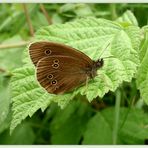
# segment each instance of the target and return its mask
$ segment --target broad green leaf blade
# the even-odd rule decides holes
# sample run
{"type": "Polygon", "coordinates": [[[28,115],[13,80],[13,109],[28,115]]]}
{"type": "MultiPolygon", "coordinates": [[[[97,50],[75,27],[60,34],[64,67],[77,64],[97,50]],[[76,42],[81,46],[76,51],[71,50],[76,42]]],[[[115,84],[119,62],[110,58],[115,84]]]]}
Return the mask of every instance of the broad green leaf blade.
{"type": "MultiPolygon", "coordinates": [[[[23,49],[22,47],[18,47],[20,48],[1,49],[0,54],[0,67],[5,70],[8,71],[9,71],[15,68],[22,66],[22,60],[21,62],[22,58],[23,49]]],[[[2,43],[2,45],[5,44],[3,45],[14,44],[16,42],[22,41],[21,37],[18,35],[17,35],[13,36],[13,37],[6,40],[2,43]]]]}
{"type": "Polygon", "coordinates": [[[142,42],[140,50],[140,58],[141,62],[140,66],[138,70],[137,77],[137,86],[140,91],[141,98],[145,101],[146,104],[148,104],[148,96],[147,98],[148,94],[148,30],[145,30],[145,36],[142,42]]]}
{"type": "Polygon", "coordinates": [[[2,133],[7,129],[9,129],[11,121],[11,115],[12,115],[10,111],[9,113],[5,119],[6,120],[2,120],[4,121],[0,124],[0,135],[2,133]]]}
{"type": "Polygon", "coordinates": [[[54,144],[78,144],[80,141],[83,133],[86,127],[86,125],[88,121],[91,117],[93,113],[92,109],[89,106],[89,105],[83,102],[78,100],[74,100],[73,102],[63,110],[61,112],[60,108],[57,113],[54,115],[54,119],[52,121],[50,125],[51,139],[51,143],[54,144]]]}
{"type": "Polygon", "coordinates": [[[0,135],[0,144],[21,144],[19,145],[28,144],[33,144],[35,140],[35,134],[32,128],[29,123],[26,123],[28,122],[22,124],[16,128],[12,135],[9,134],[9,130],[5,131],[4,133],[0,135]]]}
{"type": "Polygon", "coordinates": [[[138,23],[136,18],[132,12],[128,10],[123,14],[123,15],[116,20],[118,22],[125,26],[128,25],[133,24],[131,25],[138,26],[138,23]]]}
{"type": "Polygon", "coordinates": [[[1,126],[1,122],[2,124],[3,122],[6,118],[9,112],[10,98],[8,88],[7,87],[5,88],[0,89],[0,124],[1,126]]]}
{"type": "MultiPolygon", "coordinates": [[[[23,8],[21,7],[23,6],[19,5],[20,9],[16,10],[14,7],[16,6],[12,5],[11,9],[9,9],[9,14],[10,14],[12,15],[8,15],[4,20],[4,21],[1,22],[0,27],[0,31],[1,33],[5,32],[9,32],[9,37],[15,35],[13,34],[18,34],[16,33],[20,34],[23,33],[24,35],[24,29],[21,28],[23,28],[27,29],[26,25],[25,27],[26,21],[26,19],[23,11],[19,11],[23,8]],[[14,11],[15,10],[17,11],[14,11]]],[[[37,16],[33,14],[36,14],[38,9],[37,8],[38,6],[33,4],[31,5],[29,5],[28,12],[32,20],[34,16],[35,17],[37,16]]]]}
{"type": "Polygon", "coordinates": [[[123,141],[123,143],[128,144],[144,144],[145,139],[147,139],[148,137],[148,126],[147,128],[148,122],[148,115],[141,110],[137,109],[130,109],[132,110],[128,113],[127,109],[125,110],[121,110],[121,116],[122,122],[120,121],[121,125],[123,123],[124,119],[126,119],[127,118],[123,118],[122,115],[123,113],[125,116],[126,112],[128,114],[127,119],[124,124],[123,127],[120,127],[119,134],[121,141],[123,141]]]}
{"type": "MultiPolygon", "coordinates": [[[[44,28],[38,32],[36,36],[37,40],[47,40],[64,43],[84,52],[85,53],[90,57],[95,60],[99,58],[101,50],[102,49],[107,45],[107,43],[112,41],[116,35],[117,33],[118,35],[115,40],[119,38],[120,38],[120,34],[118,34],[121,30],[126,28],[121,28],[119,24],[102,19],[88,18],[90,19],[81,19],[71,23],[67,23],[61,26],[62,25],[56,25],[49,27],[44,28]]],[[[93,98],[94,98],[99,95],[101,97],[107,92],[110,90],[114,91],[117,87],[124,79],[119,79],[122,81],[119,83],[114,83],[117,85],[112,84],[112,80],[108,75],[106,76],[104,71],[99,70],[98,73],[99,74],[103,75],[103,79],[99,77],[99,75],[94,79],[95,81],[91,84],[93,85],[88,85],[88,88],[85,86],[79,89],[78,90],[78,94],[79,92],[82,94],[86,94],[90,102],[93,98]],[[86,88],[88,92],[87,94],[86,92],[86,88]]],[[[128,57],[130,58],[126,60],[131,60],[130,55],[133,54],[134,50],[131,48],[135,48],[135,44],[134,43],[136,42],[137,47],[139,46],[137,40],[139,40],[139,28],[137,27],[131,26],[133,27],[131,32],[129,32],[130,29],[127,28],[127,31],[129,34],[122,36],[120,42],[123,43],[122,47],[124,47],[125,42],[126,43],[128,47],[129,52],[124,54],[128,57]],[[130,54],[130,50],[131,50],[132,53],[130,54]]],[[[139,63],[138,56],[137,52],[135,50],[135,55],[131,56],[135,56],[136,62],[137,63],[132,63],[130,67],[131,69],[129,73],[130,73],[128,81],[130,81],[133,75],[136,71],[136,66],[139,63]]],[[[110,61],[111,64],[113,67],[116,61],[112,62],[114,60],[108,60],[108,59],[104,62],[110,61]]],[[[107,49],[104,53],[104,56],[111,55],[107,49]]],[[[120,75],[120,70],[116,71],[116,75],[120,75]]],[[[119,52],[121,53],[125,50],[122,48],[118,49],[123,51],[119,52]]],[[[118,46],[118,41],[116,41],[116,46],[118,46]]],[[[119,55],[116,57],[120,59],[119,55]]],[[[110,66],[110,70],[113,68],[109,65],[110,66]]],[[[106,71],[105,67],[101,70],[105,69],[105,71],[106,71]]],[[[119,69],[118,66],[117,69],[119,69]]]]}
{"type": "Polygon", "coordinates": [[[42,88],[40,88],[35,79],[34,74],[34,68],[32,67],[25,67],[17,69],[13,72],[14,75],[11,81],[10,87],[11,87],[13,105],[12,108],[13,113],[11,125],[10,130],[10,132],[24,119],[29,115],[31,117],[37,110],[41,108],[45,109],[48,105],[50,102],[52,98],[52,95],[47,94],[42,88]],[[36,91],[36,93],[34,96],[34,92],[36,91]]]}
{"type": "Polygon", "coordinates": [[[10,86],[12,94],[11,93],[13,104],[12,109],[13,113],[11,125],[10,130],[10,134],[18,124],[28,116],[30,116],[30,117],[39,109],[41,109],[43,111],[48,107],[52,100],[58,103],[58,104],[62,109],[72,98],[72,96],[68,94],[62,95],[62,100],[60,96],[56,96],[51,94],[49,94],[42,88],[41,88],[36,79],[35,76],[34,68],[33,67],[25,66],[23,68],[19,68],[14,71],[13,72],[14,76],[12,77],[10,86]]]}
{"type": "MultiPolygon", "coordinates": [[[[94,80],[92,83],[92,85],[89,85],[87,89],[88,91],[88,93],[86,93],[88,100],[90,101],[94,98],[98,96],[103,97],[105,93],[109,91],[109,90],[114,91],[115,91],[118,86],[124,81],[130,82],[137,70],[137,66],[139,65],[139,59],[138,54],[136,50],[134,50],[132,45],[131,40],[127,34],[122,30],[117,33],[112,40],[110,52],[111,55],[115,57],[116,58],[113,58],[105,60],[105,62],[104,67],[100,70],[98,70],[98,75],[94,80]],[[103,78],[100,76],[103,75],[103,78]]],[[[80,92],[83,94],[83,91],[80,92]]]]}
{"type": "MultiPolygon", "coordinates": [[[[144,140],[148,137],[148,126],[147,128],[148,120],[148,115],[146,114],[141,110],[137,109],[133,109],[121,108],[120,111],[118,130],[117,144],[144,144],[144,140]]],[[[94,117],[89,120],[86,131],[84,134],[84,137],[83,144],[112,144],[112,136],[114,124],[114,115],[115,111],[114,108],[107,108],[109,109],[105,109],[102,111],[97,113],[94,117]]]]}
{"type": "Polygon", "coordinates": [[[10,126],[10,103],[11,103],[10,99],[10,95],[8,85],[10,78],[11,77],[6,77],[5,74],[1,74],[0,72],[0,133],[4,131],[4,130],[10,126]]]}
{"type": "Polygon", "coordinates": [[[94,14],[92,10],[91,9],[90,5],[86,4],[81,4],[83,3],[79,4],[75,4],[69,3],[68,4],[64,4],[64,5],[60,7],[59,13],[61,13],[61,15],[69,17],[78,18],[82,18],[90,16],[94,16],[94,14]]]}
{"type": "Polygon", "coordinates": [[[129,27],[125,27],[124,30],[127,34],[131,41],[133,49],[134,48],[139,54],[139,47],[142,39],[141,35],[141,31],[139,27],[133,26],[127,26],[129,27]]]}
{"type": "MultiPolygon", "coordinates": [[[[135,48],[135,43],[138,39],[139,35],[138,28],[132,30],[130,35],[124,30],[126,29],[122,27],[117,23],[102,19],[90,18],[85,19],[79,19],[75,21],[63,24],[58,24],[45,27],[37,32],[36,37],[36,41],[42,40],[51,41],[62,43],[66,44],[75,48],[83,52],[87,55],[94,60],[100,59],[100,55],[103,51],[102,57],[113,55],[114,58],[103,59],[105,60],[103,68],[98,70],[98,75],[92,80],[88,83],[88,86],[85,85],[74,90],[73,93],[66,93],[63,95],[53,95],[49,94],[42,88],[41,88],[36,79],[35,71],[31,62],[29,58],[29,54],[26,54],[25,63],[24,67],[14,70],[14,76],[11,83],[12,90],[13,110],[13,118],[11,126],[11,131],[24,119],[29,115],[30,116],[36,111],[40,108],[43,110],[49,105],[51,101],[57,102],[61,108],[68,104],[70,100],[78,94],[86,95],[89,101],[91,101],[98,96],[103,97],[109,90],[113,91],[124,81],[130,81],[136,72],[137,67],[139,62],[137,52],[135,48]],[[105,50],[103,50],[108,44],[110,42],[110,46],[105,50]]],[[[28,50],[25,52],[28,53],[28,50]]]]}
{"type": "Polygon", "coordinates": [[[98,112],[88,123],[86,131],[84,134],[84,137],[83,144],[87,145],[88,144],[112,144],[112,131],[110,125],[110,123],[106,122],[106,120],[102,115],[102,114],[98,112]]]}

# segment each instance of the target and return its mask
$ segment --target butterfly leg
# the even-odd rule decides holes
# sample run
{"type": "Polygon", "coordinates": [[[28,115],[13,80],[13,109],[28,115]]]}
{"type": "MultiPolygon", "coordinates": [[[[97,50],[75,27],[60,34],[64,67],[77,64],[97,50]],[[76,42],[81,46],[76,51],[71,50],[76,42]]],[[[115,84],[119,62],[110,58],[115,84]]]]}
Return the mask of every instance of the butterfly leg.
{"type": "Polygon", "coordinates": [[[87,97],[88,87],[88,83],[89,77],[87,77],[86,80],[85,89],[85,93],[87,97]]]}

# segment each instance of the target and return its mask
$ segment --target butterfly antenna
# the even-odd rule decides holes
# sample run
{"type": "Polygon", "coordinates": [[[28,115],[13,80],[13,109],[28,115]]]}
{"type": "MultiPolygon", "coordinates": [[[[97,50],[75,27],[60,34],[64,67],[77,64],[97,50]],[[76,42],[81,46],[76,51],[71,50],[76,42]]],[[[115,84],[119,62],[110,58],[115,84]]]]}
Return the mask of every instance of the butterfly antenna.
{"type": "Polygon", "coordinates": [[[100,59],[104,52],[108,47],[110,44],[109,42],[106,47],[105,46],[105,50],[104,48],[101,54],[100,53],[99,59],[100,59]]]}
{"type": "Polygon", "coordinates": [[[111,58],[115,58],[115,56],[106,56],[108,57],[103,57],[103,59],[111,58]]]}

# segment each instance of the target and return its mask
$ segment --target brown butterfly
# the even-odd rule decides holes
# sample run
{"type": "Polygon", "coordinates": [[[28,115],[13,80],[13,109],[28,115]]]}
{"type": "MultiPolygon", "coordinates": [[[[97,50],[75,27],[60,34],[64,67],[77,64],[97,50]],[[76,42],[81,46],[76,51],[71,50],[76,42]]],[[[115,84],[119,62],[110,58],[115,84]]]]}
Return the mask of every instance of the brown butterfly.
{"type": "Polygon", "coordinates": [[[104,62],[103,59],[99,59],[96,61],[91,60],[88,56],[81,52],[73,48],[66,45],[61,44],[52,42],[47,42],[44,41],[40,42],[36,42],[31,44],[29,48],[29,50],[30,56],[32,61],[36,67],[37,71],[37,79],[42,87],[46,89],[49,93],[58,94],[62,94],[66,92],[68,92],[81,85],[82,84],[86,83],[88,79],[90,79],[94,78],[97,74],[97,70],[102,67],[104,62]]]}

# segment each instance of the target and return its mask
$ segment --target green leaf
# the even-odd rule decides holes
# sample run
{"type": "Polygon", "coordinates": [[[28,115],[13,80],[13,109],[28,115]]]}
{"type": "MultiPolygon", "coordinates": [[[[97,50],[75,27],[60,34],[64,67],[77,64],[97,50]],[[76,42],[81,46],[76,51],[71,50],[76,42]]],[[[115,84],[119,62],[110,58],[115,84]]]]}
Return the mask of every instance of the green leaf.
{"type": "MultiPolygon", "coordinates": [[[[137,37],[133,38],[134,34],[139,37],[139,32],[137,32],[137,26],[134,33],[134,29],[129,36],[128,34],[127,34],[123,32],[121,33],[122,28],[118,25],[112,22],[100,19],[88,18],[90,19],[84,19],[86,20],[81,19],[72,23],[68,23],[64,25],[56,25],[49,27],[47,27],[39,31],[36,36],[38,40],[47,40],[59,42],[63,42],[76,48],[77,49],[82,51],[92,58],[92,59],[97,60],[99,57],[100,53],[100,49],[105,48],[103,45],[107,43],[109,41],[114,41],[113,44],[117,44],[114,46],[121,46],[119,42],[119,40],[117,41],[116,39],[120,39],[121,44],[123,44],[121,48],[116,48],[112,50],[121,50],[121,55],[123,50],[124,53],[124,44],[126,43],[125,47],[128,47],[129,52],[124,54],[125,56],[129,58],[127,61],[132,59],[130,55],[132,54],[136,60],[133,61],[137,63],[131,63],[130,69],[132,70],[128,69],[131,73],[131,76],[127,77],[131,77],[128,81],[132,78],[133,74],[132,73],[136,73],[136,65],[138,65],[138,55],[136,51],[132,49],[134,45],[131,45],[131,41],[132,42],[136,43],[137,37]],[[96,24],[98,24],[97,26],[96,28],[96,24]],[[61,26],[63,26],[62,28],[61,30],[61,26]],[[90,26],[92,27],[87,27],[90,26]],[[131,49],[131,54],[130,52],[131,49]]],[[[101,98],[109,89],[114,91],[119,84],[120,83],[116,83],[117,85],[113,86],[112,81],[109,77],[105,75],[104,78],[105,76],[106,81],[109,81],[109,84],[107,84],[110,87],[105,87],[107,82],[99,82],[101,81],[99,77],[96,77],[94,82],[92,86],[88,87],[88,92],[87,97],[90,101],[94,98],[99,95],[101,98]],[[96,91],[96,89],[100,89],[97,87],[100,86],[101,90],[96,91]],[[96,82],[97,84],[94,83],[96,82]],[[99,84],[102,83],[104,84],[99,84]]],[[[111,60],[107,60],[104,62],[110,61],[110,64],[114,65],[115,61],[115,59],[112,63],[113,59],[109,59],[111,60]]],[[[102,73],[103,69],[106,71],[105,66],[102,70],[98,71],[103,75],[104,75],[105,72],[102,73]]],[[[79,92],[82,94],[84,94],[86,87],[85,88],[83,87],[82,91],[79,92]]],[[[109,55],[110,55],[107,50],[104,54],[109,55]]],[[[106,66],[106,67],[110,67],[110,71],[113,68],[109,65],[110,66],[106,66]]],[[[116,75],[121,71],[117,70],[116,75]]],[[[119,59],[120,61],[120,55],[117,55],[119,59]]],[[[123,81],[122,79],[119,80],[123,81]]],[[[126,64],[125,67],[127,66],[126,64]]]]}
{"type": "MultiPolygon", "coordinates": [[[[16,10],[16,5],[11,5],[10,9],[11,8],[10,10],[9,8],[9,15],[1,22],[0,27],[0,33],[7,32],[9,33],[9,37],[14,35],[15,34],[19,33],[19,31],[20,31],[25,27],[26,23],[26,19],[23,10],[22,12],[22,7],[21,5],[17,5],[19,8],[19,10],[16,10]]],[[[28,10],[30,11],[28,12],[31,18],[34,17],[36,17],[36,15],[33,15],[37,12],[38,8],[37,10],[37,5],[33,4],[31,5],[30,3],[28,10]]]]}
{"type": "Polygon", "coordinates": [[[92,112],[91,108],[87,104],[83,102],[78,100],[79,101],[74,101],[68,106],[63,110],[59,110],[52,121],[50,126],[51,138],[51,143],[54,144],[77,144],[80,142],[81,138],[82,135],[85,129],[87,123],[93,112],[92,112]]]}
{"type": "Polygon", "coordinates": [[[36,13],[36,17],[34,17],[32,23],[34,24],[31,24],[35,27],[33,28],[37,28],[37,29],[43,26],[47,26],[48,24],[48,22],[46,18],[43,13],[42,13],[38,11],[36,13]]]}
{"type": "Polygon", "coordinates": [[[9,129],[11,121],[11,112],[9,112],[7,116],[3,121],[3,122],[0,123],[0,134],[6,130],[7,129],[9,129]]]}
{"type": "Polygon", "coordinates": [[[63,21],[59,14],[55,13],[54,15],[53,13],[52,20],[53,25],[54,24],[59,24],[57,23],[61,24],[63,21]]]}
{"type": "MultiPolygon", "coordinates": [[[[143,112],[143,111],[138,109],[134,109],[120,108],[119,124],[118,133],[118,144],[144,144],[144,140],[148,137],[148,126],[147,128],[148,120],[148,115],[143,112]]],[[[97,113],[88,123],[86,131],[84,134],[84,137],[83,144],[112,144],[112,136],[114,124],[114,108],[109,108],[97,113]]]]}
{"type": "MultiPolygon", "coordinates": [[[[11,83],[12,92],[13,110],[13,118],[11,126],[11,131],[24,119],[29,115],[30,116],[36,111],[40,108],[43,110],[49,105],[51,101],[57,102],[62,108],[68,104],[70,100],[74,98],[78,94],[86,95],[88,100],[91,101],[98,96],[103,97],[109,90],[113,91],[124,81],[130,82],[136,72],[139,61],[139,58],[134,44],[137,39],[136,35],[137,36],[139,36],[137,29],[133,29],[129,36],[125,29],[118,24],[117,23],[102,19],[90,18],[85,19],[80,19],[76,21],[63,24],[58,24],[45,27],[37,32],[36,37],[36,41],[41,40],[47,40],[66,44],[71,46],[83,52],[87,55],[94,60],[99,59],[102,52],[103,51],[102,57],[113,55],[114,58],[103,59],[105,60],[103,68],[98,70],[98,76],[89,82],[87,87],[87,89],[85,85],[76,89],[73,93],[66,93],[63,95],[56,95],[48,94],[44,89],[40,87],[35,77],[35,72],[30,60],[28,54],[24,60],[25,64],[24,67],[14,70],[14,76],[11,83]],[[106,47],[110,41],[110,47],[104,51],[100,50],[106,47]],[[132,36],[132,34],[137,34],[135,35],[132,36]],[[135,36],[135,38],[132,37],[135,36]]],[[[28,53],[28,50],[25,52],[28,53]]]]}
{"type": "Polygon", "coordinates": [[[10,127],[10,113],[11,115],[10,109],[10,105],[11,101],[10,100],[10,96],[8,84],[10,79],[10,77],[9,77],[4,74],[1,74],[0,72],[0,133],[4,131],[7,127],[8,128],[9,125],[10,127]]]}
{"type": "Polygon", "coordinates": [[[11,136],[10,137],[9,131],[10,130],[8,130],[2,134],[0,136],[0,144],[22,144],[20,145],[27,144],[33,144],[33,143],[35,139],[35,135],[33,131],[33,130],[28,123],[23,123],[23,124],[17,127],[11,136]]]}
{"type": "Polygon", "coordinates": [[[0,90],[0,126],[2,122],[3,124],[3,122],[6,118],[9,112],[10,99],[9,92],[8,88],[7,87],[3,88],[0,90]]]}
{"type": "Polygon", "coordinates": [[[14,71],[13,72],[14,75],[12,79],[11,80],[11,84],[10,84],[12,95],[11,93],[13,104],[12,109],[13,113],[11,125],[10,130],[10,134],[18,124],[28,116],[30,116],[31,117],[37,110],[41,108],[43,112],[46,109],[51,102],[52,101],[58,102],[59,106],[62,108],[71,100],[72,96],[68,94],[62,95],[62,100],[60,96],[56,96],[51,94],[49,94],[42,88],[39,85],[35,78],[34,72],[34,68],[32,67],[30,67],[26,66],[28,67],[19,68],[14,71]],[[34,92],[38,92],[35,94],[34,96],[34,92]]]}
{"type": "MultiPolygon", "coordinates": [[[[22,66],[22,55],[23,51],[22,47],[20,48],[15,48],[5,49],[1,49],[0,54],[0,68],[5,69],[3,70],[9,71],[15,68],[22,66]]],[[[21,37],[18,35],[17,35],[13,36],[14,37],[7,39],[9,40],[6,40],[1,44],[4,45],[12,44],[16,42],[22,41],[21,37]]]]}
{"type": "Polygon", "coordinates": [[[10,130],[10,132],[24,119],[29,115],[30,117],[39,109],[45,110],[49,103],[50,103],[52,97],[53,96],[48,94],[41,88],[40,88],[34,76],[34,69],[31,67],[24,67],[22,68],[17,69],[13,72],[14,74],[14,75],[11,81],[12,97],[13,105],[12,107],[13,115],[10,130]],[[34,91],[39,93],[34,95],[34,91]]]}
{"type": "Polygon", "coordinates": [[[140,91],[141,98],[143,99],[146,104],[148,104],[148,96],[147,98],[148,94],[148,45],[147,47],[148,43],[148,30],[145,30],[145,36],[141,44],[140,53],[140,57],[141,63],[138,70],[137,77],[137,86],[140,91]]]}
{"type": "Polygon", "coordinates": [[[116,21],[120,23],[124,26],[127,26],[133,24],[131,25],[138,26],[138,23],[136,18],[133,13],[129,10],[127,10],[123,15],[116,20],[116,21]]]}
{"type": "Polygon", "coordinates": [[[94,15],[90,7],[90,5],[86,4],[63,4],[65,5],[61,6],[59,11],[61,14],[62,15],[68,17],[83,18],[81,17],[85,18],[84,17],[92,16],[94,15]]]}
{"type": "MultiPolygon", "coordinates": [[[[141,110],[135,109],[131,109],[131,110],[128,115],[124,125],[122,126],[124,127],[121,127],[119,132],[120,138],[123,142],[123,143],[128,144],[144,144],[145,139],[147,139],[148,137],[148,126],[147,128],[148,122],[148,115],[141,110]]],[[[129,112],[125,110],[121,111],[125,114],[129,112]]],[[[122,118],[122,121],[124,121],[124,118],[122,118]]]]}
{"type": "Polygon", "coordinates": [[[139,47],[142,39],[141,34],[141,29],[140,31],[139,27],[133,26],[129,26],[124,28],[125,31],[129,37],[131,41],[133,47],[138,53],[139,55],[139,47]]]}
{"type": "Polygon", "coordinates": [[[88,144],[112,144],[112,131],[110,127],[110,125],[106,120],[101,113],[98,112],[88,123],[86,131],[84,134],[84,137],[83,144],[87,145],[88,144]]]}
{"type": "Polygon", "coordinates": [[[81,4],[83,3],[79,4],[75,4],[75,8],[74,11],[77,16],[78,17],[82,17],[80,18],[84,17],[82,18],[90,16],[94,16],[94,15],[90,6],[91,5],[85,4],[81,4]]]}

